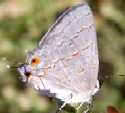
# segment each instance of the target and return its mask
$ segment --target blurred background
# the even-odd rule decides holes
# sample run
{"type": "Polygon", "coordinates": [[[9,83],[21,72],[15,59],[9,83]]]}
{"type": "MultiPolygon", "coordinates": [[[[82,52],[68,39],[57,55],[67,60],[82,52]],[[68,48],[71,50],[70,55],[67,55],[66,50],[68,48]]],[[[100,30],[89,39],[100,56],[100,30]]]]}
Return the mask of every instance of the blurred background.
{"type": "MultiPolygon", "coordinates": [[[[31,50],[36,47],[42,36],[46,33],[48,29],[61,14],[68,8],[77,4],[84,2],[84,0],[24,0],[0,0],[0,109],[0,113],[50,113],[55,110],[59,107],[58,103],[49,98],[47,98],[40,94],[31,87],[21,82],[17,69],[7,69],[6,66],[7,64],[14,65],[9,61],[1,60],[2,57],[6,57],[19,62],[23,63],[27,55],[24,51],[27,49],[31,50]]],[[[98,42],[100,63],[100,68],[99,75],[103,77],[108,75],[109,76],[123,74],[125,75],[125,14],[125,0],[88,0],[88,2],[91,7],[94,14],[96,26],[98,42]]],[[[92,113],[107,113],[107,106],[113,106],[117,109],[122,113],[125,113],[125,76],[122,77],[118,76],[116,77],[105,81],[100,90],[94,97],[92,113]]],[[[69,113],[63,111],[61,113],[69,113]]],[[[79,113],[83,110],[81,110],[77,113],[79,113]]]]}

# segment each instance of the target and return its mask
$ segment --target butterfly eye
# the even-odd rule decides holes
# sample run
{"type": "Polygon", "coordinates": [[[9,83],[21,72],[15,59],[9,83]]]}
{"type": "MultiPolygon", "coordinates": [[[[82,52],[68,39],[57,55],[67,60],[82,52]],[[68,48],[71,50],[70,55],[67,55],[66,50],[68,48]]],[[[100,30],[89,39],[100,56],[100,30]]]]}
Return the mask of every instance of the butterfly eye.
{"type": "Polygon", "coordinates": [[[31,64],[33,66],[37,65],[40,61],[40,59],[36,57],[32,59],[31,64]]]}
{"type": "Polygon", "coordinates": [[[34,75],[30,72],[26,72],[25,74],[27,78],[28,76],[28,78],[33,76],[34,75]]]}

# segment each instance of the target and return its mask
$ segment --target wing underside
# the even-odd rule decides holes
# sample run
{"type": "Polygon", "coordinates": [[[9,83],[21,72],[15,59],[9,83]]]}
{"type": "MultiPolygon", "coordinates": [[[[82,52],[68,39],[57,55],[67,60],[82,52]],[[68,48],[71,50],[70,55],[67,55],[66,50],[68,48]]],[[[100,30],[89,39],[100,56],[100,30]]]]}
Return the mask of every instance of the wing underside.
{"type": "Polygon", "coordinates": [[[40,56],[42,60],[41,66],[44,71],[46,75],[43,79],[47,80],[55,86],[53,87],[58,87],[60,88],[73,90],[80,91],[85,91],[89,89],[92,90],[94,89],[97,81],[98,69],[98,54],[96,37],[95,28],[93,20],[93,15],[88,5],[86,4],[81,4],[70,9],[61,16],[45,35],[39,44],[38,48],[35,54],[40,54],[40,56]]]}

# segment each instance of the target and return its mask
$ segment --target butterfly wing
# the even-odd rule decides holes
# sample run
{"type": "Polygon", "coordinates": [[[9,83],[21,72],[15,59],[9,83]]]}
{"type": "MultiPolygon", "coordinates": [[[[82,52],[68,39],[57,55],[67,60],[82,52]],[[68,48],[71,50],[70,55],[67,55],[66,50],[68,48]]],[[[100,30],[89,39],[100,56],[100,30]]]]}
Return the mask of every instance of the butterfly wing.
{"type": "MultiPolygon", "coordinates": [[[[40,58],[41,60],[39,64],[39,65],[32,67],[35,71],[34,70],[35,75],[39,76],[41,79],[45,87],[43,87],[44,90],[49,89],[51,90],[55,93],[57,93],[56,89],[58,89],[60,92],[62,88],[63,89],[67,90],[65,91],[80,92],[85,92],[90,90],[92,91],[95,89],[97,81],[98,69],[98,52],[97,45],[95,28],[93,20],[93,15],[91,11],[91,10],[87,4],[82,4],[71,8],[62,15],[49,30],[42,39],[39,44],[37,49],[36,49],[30,53],[28,58],[27,59],[27,63],[31,62],[31,59],[36,56],[40,58]]],[[[32,70],[33,71],[30,66],[26,69],[32,70]]]]}

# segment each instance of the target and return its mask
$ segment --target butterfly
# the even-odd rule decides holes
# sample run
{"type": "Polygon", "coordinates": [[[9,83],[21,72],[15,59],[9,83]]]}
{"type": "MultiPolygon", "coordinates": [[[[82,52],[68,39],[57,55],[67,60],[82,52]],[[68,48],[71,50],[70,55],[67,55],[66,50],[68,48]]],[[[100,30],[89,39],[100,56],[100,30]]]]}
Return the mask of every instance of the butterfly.
{"type": "Polygon", "coordinates": [[[77,103],[75,104],[80,103],[77,107],[77,111],[83,104],[83,103],[87,102],[89,107],[84,111],[85,113],[89,111],[91,107],[92,100],[92,96],[99,90],[99,82],[97,78],[98,74],[99,61],[98,58],[98,50],[97,43],[96,34],[93,16],[92,12],[90,8],[87,3],[83,3],[85,4],[80,4],[71,8],[62,14],[51,27],[48,31],[42,38],[38,45],[34,50],[26,52],[28,53],[28,54],[27,58],[24,64],[22,64],[18,67],[18,71],[19,71],[23,82],[26,82],[31,85],[38,91],[42,94],[55,99],[59,100],[64,103],[62,105],[57,112],[61,110],[66,104],[77,103]]]}

